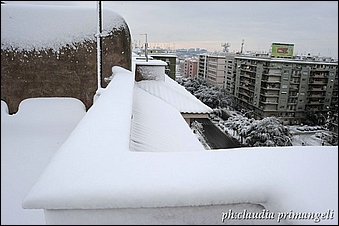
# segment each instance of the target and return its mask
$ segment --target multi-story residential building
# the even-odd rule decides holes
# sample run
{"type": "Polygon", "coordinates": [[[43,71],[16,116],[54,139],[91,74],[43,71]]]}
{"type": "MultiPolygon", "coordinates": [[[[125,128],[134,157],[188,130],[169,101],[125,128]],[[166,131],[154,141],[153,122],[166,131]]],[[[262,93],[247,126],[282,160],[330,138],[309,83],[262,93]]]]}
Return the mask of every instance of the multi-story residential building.
{"type": "Polygon", "coordinates": [[[193,58],[188,58],[184,60],[184,76],[187,77],[195,77],[197,76],[198,68],[198,59],[195,57],[191,57],[193,58]]]}
{"type": "Polygon", "coordinates": [[[205,79],[208,84],[211,84],[216,86],[220,88],[225,88],[225,72],[226,58],[224,54],[220,55],[221,54],[216,55],[200,54],[199,57],[199,62],[198,77],[203,78],[205,79]]]}
{"type": "Polygon", "coordinates": [[[230,54],[226,57],[225,62],[225,79],[224,88],[227,94],[234,95],[235,79],[235,72],[234,74],[235,68],[235,54],[230,54]]]}
{"type": "Polygon", "coordinates": [[[199,55],[199,76],[206,79],[206,81],[224,88],[235,97],[236,103],[236,107],[252,113],[256,118],[262,118],[270,116],[274,116],[278,117],[286,124],[301,124],[305,118],[306,112],[310,112],[318,116],[320,125],[325,122],[327,111],[338,112],[338,62],[333,62],[329,58],[317,59],[309,57],[288,59],[284,58],[278,58],[267,56],[227,54],[223,56],[204,55],[199,55]],[[220,65],[224,65],[223,76],[217,77],[221,80],[217,84],[216,67],[220,65]]]}

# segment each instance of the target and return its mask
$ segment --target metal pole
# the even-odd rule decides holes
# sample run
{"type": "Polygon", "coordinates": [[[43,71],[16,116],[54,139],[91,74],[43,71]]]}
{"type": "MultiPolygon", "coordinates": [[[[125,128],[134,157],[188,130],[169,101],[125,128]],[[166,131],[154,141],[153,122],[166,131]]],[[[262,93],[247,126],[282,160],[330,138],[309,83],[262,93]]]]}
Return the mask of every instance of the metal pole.
{"type": "Polygon", "coordinates": [[[207,64],[206,66],[207,59],[207,55],[205,52],[204,66],[204,75],[203,76],[205,81],[206,79],[206,70],[207,64]]]}
{"type": "Polygon", "coordinates": [[[146,62],[148,62],[148,45],[147,36],[147,32],[145,35],[146,37],[145,50],[146,62]]]}
{"type": "Polygon", "coordinates": [[[140,35],[145,35],[146,39],[145,48],[145,52],[146,62],[148,62],[148,52],[147,48],[148,46],[147,37],[147,33],[143,34],[140,35]]]}
{"type": "Polygon", "coordinates": [[[101,51],[102,41],[101,37],[102,29],[102,15],[101,8],[102,10],[101,1],[97,1],[97,12],[98,16],[97,21],[98,21],[97,28],[97,32],[96,36],[97,40],[97,73],[98,79],[97,77],[98,87],[98,91],[101,87],[101,74],[102,68],[101,51]]]}

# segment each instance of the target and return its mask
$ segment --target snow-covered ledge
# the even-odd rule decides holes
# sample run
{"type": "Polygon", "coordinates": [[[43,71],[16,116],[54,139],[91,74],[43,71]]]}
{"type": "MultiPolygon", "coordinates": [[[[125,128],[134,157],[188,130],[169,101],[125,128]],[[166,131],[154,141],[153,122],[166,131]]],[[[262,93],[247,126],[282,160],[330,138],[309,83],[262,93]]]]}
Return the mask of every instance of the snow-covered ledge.
{"type": "Polygon", "coordinates": [[[113,79],[105,90],[79,123],[75,129],[53,157],[46,169],[33,186],[23,201],[22,206],[28,209],[44,209],[47,224],[220,224],[233,223],[247,224],[250,220],[254,224],[277,223],[316,224],[314,214],[323,213],[324,219],[320,214],[320,224],[338,224],[338,147],[314,147],[310,146],[298,147],[289,147],[243,148],[211,151],[187,152],[132,152],[129,147],[133,97],[134,77],[133,73],[122,68],[115,66],[113,79]],[[235,220],[230,212],[243,213],[245,208],[249,212],[269,213],[270,221],[267,217],[262,220],[245,219],[235,220]],[[293,219],[291,213],[312,213],[314,218],[302,219],[293,219]]]}

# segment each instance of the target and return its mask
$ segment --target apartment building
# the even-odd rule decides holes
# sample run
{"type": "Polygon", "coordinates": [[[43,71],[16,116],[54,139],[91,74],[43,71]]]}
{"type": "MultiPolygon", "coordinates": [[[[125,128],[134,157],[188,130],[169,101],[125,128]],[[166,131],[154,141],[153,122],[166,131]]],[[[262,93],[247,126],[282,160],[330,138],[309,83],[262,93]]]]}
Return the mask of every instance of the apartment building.
{"type": "Polygon", "coordinates": [[[194,57],[190,58],[188,58],[184,60],[184,76],[187,77],[196,77],[198,72],[198,58],[194,57]]]}
{"type": "Polygon", "coordinates": [[[217,65],[224,65],[224,69],[223,76],[219,74],[219,79],[224,81],[219,81],[219,87],[225,88],[227,92],[234,96],[236,100],[236,106],[239,110],[244,109],[256,118],[262,118],[270,116],[275,116],[280,118],[284,124],[301,124],[307,111],[319,116],[319,123],[325,123],[327,112],[338,112],[338,62],[333,62],[329,58],[317,59],[310,57],[296,58],[296,57],[289,59],[266,56],[250,55],[226,54],[223,56],[199,55],[199,76],[206,79],[207,82],[216,84],[215,67],[210,67],[217,65]]]}
{"type": "Polygon", "coordinates": [[[220,55],[221,54],[215,55],[201,54],[197,56],[199,57],[198,73],[198,77],[206,80],[207,84],[211,84],[216,86],[220,88],[225,88],[225,73],[226,57],[224,54],[220,55]]]}

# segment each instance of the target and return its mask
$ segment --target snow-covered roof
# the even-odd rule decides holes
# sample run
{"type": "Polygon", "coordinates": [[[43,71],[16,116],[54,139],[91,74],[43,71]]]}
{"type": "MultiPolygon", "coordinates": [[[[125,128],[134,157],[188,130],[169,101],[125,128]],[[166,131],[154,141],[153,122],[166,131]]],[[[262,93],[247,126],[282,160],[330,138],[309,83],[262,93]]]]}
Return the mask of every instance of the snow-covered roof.
{"type": "MultiPolygon", "coordinates": [[[[1,49],[38,50],[50,48],[56,51],[67,44],[71,46],[75,43],[87,40],[95,40],[97,31],[97,10],[94,2],[93,7],[79,6],[58,6],[15,4],[1,4],[1,49]]],[[[125,28],[126,24],[123,18],[119,14],[108,8],[103,8],[103,34],[111,33],[114,28],[118,29],[125,28]]]]}
{"type": "Polygon", "coordinates": [[[144,56],[140,56],[142,57],[135,57],[135,61],[133,58],[133,62],[137,65],[152,66],[166,66],[167,64],[167,63],[161,60],[153,60],[153,58],[150,58],[149,61],[146,61],[146,57],[144,56]]]}
{"type": "Polygon", "coordinates": [[[171,152],[176,151],[204,151],[204,148],[188,126],[178,110],[165,102],[143,90],[137,86],[134,87],[133,109],[131,133],[131,142],[130,147],[131,151],[171,152]]]}
{"type": "Polygon", "coordinates": [[[142,89],[157,97],[176,108],[176,109],[182,113],[208,113],[212,112],[212,109],[203,103],[194,96],[188,92],[185,88],[180,85],[175,81],[165,74],[165,81],[161,80],[143,80],[136,83],[142,89]]]}
{"type": "Polygon", "coordinates": [[[139,69],[143,75],[144,78],[145,79],[137,82],[138,87],[157,97],[176,108],[176,109],[182,113],[203,113],[203,114],[212,112],[212,109],[203,103],[190,93],[182,86],[168,76],[165,72],[165,67],[167,63],[161,60],[149,60],[148,62],[144,60],[140,60],[132,59],[132,71],[135,71],[136,65],[145,67],[139,69]]]}
{"type": "MultiPolygon", "coordinates": [[[[148,90],[143,89],[141,83],[134,82],[134,73],[119,67],[113,67],[114,77],[87,113],[83,105],[79,100],[64,98],[35,98],[26,100],[21,103],[17,114],[9,115],[7,105],[1,100],[1,185],[2,215],[16,217],[11,205],[19,203],[26,193],[21,187],[32,187],[21,203],[23,208],[60,209],[89,209],[188,206],[209,206],[234,203],[250,203],[261,204],[271,212],[298,212],[321,213],[329,210],[338,213],[338,147],[289,147],[245,148],[202,151],[201,146],[193,137],[179,112],[181,105],[177,103],[178,99],[173,100],[164,93],[148,90]],[[13,158],[20,163],[24,164],[12,165],[13,158]]],[[[1,6],[1,35],[2,48],[34,49],[49,48],[56,50],[61,46],[88,39],[92,40],[96,31],[95,7],[84,9],[84,14],[79,14],[68,7],[58,7],[57,13],[47,6],[45,12],[36,12],[32,9],[7,4],[1,6]],[[36,20],[36,27],[26,26],[28,15],[36,20]],[[23,22],[13,24],[13,15],[23,22]],[[39,28],[50,29],[54,32],[43,33],[39,28]],[[64,18],[69,18],[69,24],[64,23],[64,18]],[[49,18],[53,18],[53,24],[49,23],[49,18]],[[10,6],[14,11],[6,11],[10,6]]],[[[163,89],[184,100],[187,92],[167,76],[164,80],[157,80],[163,89]]],[[[104,16],[111,15],[103,21],[118,22],[117,18],[104,10],[104,16]]],[[[338,224],[338,217],[335,213],[333,220],[324,222],[338,224]]],[[[104,29],[111,30],[112,24],[104,24],[104,29]]],[[[314,223],[312,219],[300,222],[302,223],[314,223]]],[[[301,223],[296,220],[286,219],[291,223],[301,223]]],[[[113,25],[120,26],[123,22],[113,25]]],[[[25,212],[19,214],[33,214],[25,212]]]]}
{"type": "Polygon", "coordinates": [[[132,70],[135,74],[136,67],[139,66],[139,72],[141,72],[144,79],[137,82],[137,86],[151,94],[159,98],[172,106],[182,113],[191,113],[204,114],[212,112],[212,109],[203,103],[190,93],[182,86],[168,76],[165,72],[165,67],[167,63],[161,60],[151,60],[147,61],[144,59],[137,60],[135,57],[132,57],[132,70]]]}
{"type": "MultiPolygon", "coordinates": [[[[170,146],[170,142],[177,142],[182,146],[188,145],[186,139],[174,140],[175,136],[170,134],[167,138],[156,134],[161,129],[169,133],[173,133],[172,127],[156,129],[153,133],[151,128],[141,128],[139,123],[133,128],[134,120],[140,120],[139,115],[146,117],[144,126],[157,127],[159,118],[153,122],[147,118],[156,117],[160,114],[165,114],[171,107],[163,105],[156,109],[157,100],[154,104],[146,104],[150,100],[155,99],[135,85],[133,73],[115,66],[113,79],[50,161],[46,169],[33,186],[23,201],[23,208],[64,209],[89,209],[155,207],[188,206],[214,205],[236,203],[251,203],[262,204],[266,209],[276,213],[283,211],[308,212],[324,212],[328,210],[338,211],[338,156],[337,147],[326,146],[322,147],[289,147],[243,148],[211,151],[151,152],[130,151],[138,146],[129,142],[134,132],[140,131],[140,141],[146,135],[155,136],[152,138],[169,141],[163,147],[170,146]]],[[[175,123],[187,124],[170,110],[175,123]]],[[[158,143],[150,141],[151,137],[146,138],[156,148],[163,146],[158,143]]],[[[301,222],[286,219],[294,223],[301,222]]],[[[338,222],[337,215],[333,221],[338,222]]]]}

